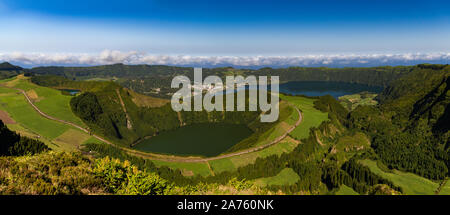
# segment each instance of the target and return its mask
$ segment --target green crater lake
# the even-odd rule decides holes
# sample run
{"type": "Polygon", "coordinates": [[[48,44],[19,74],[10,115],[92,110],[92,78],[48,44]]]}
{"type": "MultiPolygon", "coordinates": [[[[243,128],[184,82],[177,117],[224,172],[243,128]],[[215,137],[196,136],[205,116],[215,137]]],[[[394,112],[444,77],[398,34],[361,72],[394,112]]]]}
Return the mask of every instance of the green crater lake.
{"type": "Polygon", "coordinates": [[[179,155],[199,155],[209,157],[219,155],[249,136],[253,133],[247,126],[243,125],[216,123],[206,123],[204,124],[197,124],[185,126],[175,130],[162,132],[157,135],[143,141],[134,146],[135,149],[148,152],[179,155]]]}

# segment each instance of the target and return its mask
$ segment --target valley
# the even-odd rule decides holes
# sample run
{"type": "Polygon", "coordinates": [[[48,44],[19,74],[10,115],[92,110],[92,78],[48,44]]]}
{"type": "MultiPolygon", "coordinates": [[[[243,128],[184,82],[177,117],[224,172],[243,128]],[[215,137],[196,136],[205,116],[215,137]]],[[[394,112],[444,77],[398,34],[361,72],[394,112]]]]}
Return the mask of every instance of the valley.
{"type": "MultiPolygon", "coordinates": [[[[20,92],[31,107],[43,118],[58,122],[58,124],[63,124],[74,127],[75,129],[70,129],[59,137],[54,139],[53,144],[57,144],[58,142],[63,145],[68,145],[72,144],[76,147],[80,147],[80,143],[73,144],[74,141],[64,141],[71,138],[69,136],[75,136],[82,137],[83,142],[90,141],[94,138],[102,142],[112,145],[112,143],[94,134],[92,135],[88,127],[81,122],[78,118],[74,117],[70,110],[67,109],[68,104],[60,103],[51,104],[47,106],[36,105],[33,101],[34,100],[47,98],[47,94],[55,94],[57,91],[40,87],[30,83],[29,79],[21,75],[10,80],[6,81],[0,85],[2,87],[8,89],[16,90],[20,92]],[[44,113],[41,109],[41,107],[56,115],[61,115],[70,113],[69,116],[64,115],[65,120],[44,113]],[[47,91],[52,93],[33,94],[33,97],[23,89],[16,87],[21,87],[33,92],[43,92],[47,91]],[[80,131],[75,130],[77,129],[92,136],[90,137],[84,134],[80,135],[80,131]],[[54,108],[51,110],[45,108],[49,107],[54,108]],[[67,135],[69,138],[63,138],[67,135]]],[[[223,155],[206,159],[193,157],[189,158],[172,156],[156,155],[152,153],[146,153],[135,151],[131,149],[124,149],[132,153],[140,156],[149,157],[158,160],[166,160],[182,162],[202,162],[221,159],[245,154],[261,150],[279,142],[296,127],[301,123],[301,115],[297,108],[297,113],[298,119],[293,127],[281,134],[281,136],[272,136],[273,141],[266,143],[263,141],[258,144],[261,144],[257,147],[235,153],[230,153],[223,155]]],[[[168,146],[163,143],[163,147],[168,147],[166,153],[172,154],[169,149],[175,146],[168,146]]],[[[200,133],[192,133],[192,130],[188,130],[189,135],[194,135],[193,138],[200,133]]],[[[63,94],[55,99],[68,99],[63,94]]],[[[208,125],[202,125],[205,127],[200,127],[201,131],[203,131],[209,127],[208,125]]],[[[221,149],[219,153],[224,151],[230,147],[226,147],[221,149]]],[[[248,129],[244,127],[237,127],[238,130],[248,129]]],[[[23,126],[27,127],[28,123],[24,122],[23,126]]],[[[224,128],[219,128],[218,132],[223,131],[224,128]]],[[[251,132],[249,129],[247,132],[247,137],[251,132]]],[[[213,139],[215,135],[206,137],[213,139]]],[[[225,144],[230,144],[230,141],[226,141],[225,144]]],[[[19,133],[25,131],[17,130],[19,133]]],[[[120,105],[124,105],[122,100],[120,105]]],[[[129,123],[127,118],[127,128],[129,123]]],[[[231,135],[236,133],[231,131],[231,135]]],[[[227,126],[218,124],[218,126],[227,126]]],[[[190,128],[182,128],[186,130],[190,128]]],[[[221,133],[217,133],[217,135],[221,135],[221,133]]],[[[154,153],[158,151],[150,151],[154,153]]],[[[184,140],[187,137],[183,136],[184,140]]],[[[192,147],[193,146],[189,146],[188,149],[192,147]]],[[[208,144],[206,141],[204,144],[208,144]]],[[[268,141],[269,139],[264,140],[268,141]]]]}
{"type": "MultiPolygon", "coordinates": [[[[186,186],[195,186],[200,193],[202,183],[217,186],[243,183],[247,187],[245,192],[300,194],[428,194],[448,194],[448,163],[449,159],[447,114],[448,94],[448,66],[439,67],[419,65],[404,73],[404,67],[397,68],[402,75],[390,80],[391,84],[381,92],[363,80],[365,87],[349,84],[345,86],[356,88],[347,92],[337,101],[337,95],[313,96],[296,95],[294,91],[280,95],[280,116],[278,121],[271,123],[261,123],[258,118],[261,112],[181,112],[177,113],[170,109],[170,104],[164,97],[156,98],[136,92],[121,85],[129,86],[120,77],[114,81],[74,81],[61,76],[19,74],[0,81],[0,118],[8,128],[21,135],[41,141],[53,151],[65,153],[80,153],[90,159],[103,159],[116,158],[123,162],[129,162],[140,170],[152,172],[186,190],[186,186]],[[409,163],[403,162],[395,156],[405,156],[409,163]],[[423,138],[413,136],[414,133],[423,133],[423,138]],[[419,147],[413,148],[408,146],[419,142],[419,147]],[[415,84],[419,80],[426,83],[415,84]],[[204,139],[197,139],[201,134],[204,139]]],[[[340,85],[332,82],[330,90],[324,89],[318,93],[336,92],[340,85]]],[[[306,92],[304,87],[312,86],[312,82],[305,82],[298,93],[306,92]]],[[[301,82],[286,82],[295,85],[300,86],[301,82]]],[[[237,192],[236,187],[225,192],[237,192]]],[[[321,82],[314,82],[317,89],[321,82]]],[[[216,189],[209,186],[209,191],[216,189]]],[[[370,73],[370,69],[362,69],[370,73]]]]}

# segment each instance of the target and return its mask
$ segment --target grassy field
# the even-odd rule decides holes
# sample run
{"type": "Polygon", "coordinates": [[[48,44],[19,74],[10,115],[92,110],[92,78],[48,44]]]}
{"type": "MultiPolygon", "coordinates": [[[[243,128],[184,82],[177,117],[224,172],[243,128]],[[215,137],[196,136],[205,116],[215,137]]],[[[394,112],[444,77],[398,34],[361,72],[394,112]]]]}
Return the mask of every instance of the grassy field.
{"type": "Polygon", "coordinates": [[[60,146],[56,144],[50,139],[37,133],[36,132],[31,130],[24,127],[19,123],[14,123],[16,124],[6,124],[9,129],[13,131],[14,131],[22,136],[30,137],[30,138],[34,139],[38,139],[42,142],[44,143],[52,149],[55,150],[60,151],[64,150],[63,147],[60,146]]]}
{"type": "Polygon", "coordinates": [[[211,167],[214,172],[215,173],[219,173],[225,171],[232,171],[236,170],[236,166],[234,164],[231,160],[232,159],[227,158],[226,159],[222,159],[210,161],[207,163],[209,163],[211,167]]]}
{"type": "Polygon", "coordinates": [[[339,189],[335,194],[338,195],[359,195],[359,193],[358,193],[351,188],[345,185],[341,185],[339,189]]]}
{"type": "Polygon", "coordinates": [[[115,81],[119,79],[115,77],[104,78],[100,77],[97,77],[93,78],[86,79],[83,81],[115,81]]]}
{"type": "Polygon", "coordinates": [[[362,105],[375,105],[379,103],[374,99],[378,94],[370,93],[366,93],[362,92],[364,93],[353,94],[351,95],[347,95],[339,97],[339,100],[341,104],[349,110],[352,110],[356,108],[357,106],[362,105]]]}
{"type": "Polygon", "coordinates": [[[164,161],[152,160],[153,163],[157,166],[166,166],[173,169],[178,169],[182,171],[183,175],[188,176],[192,176],[198,174],[204,176],[206,176],[211,175],[211,171],[209,169],[207,164],[205,163],[194,163],[174,162],[168,162],[164,161]]]}
{"type": "Polygon", "coordinates": [[[440,193],[438,194],[443,195],[450,195],[450,181],[448,178],[445,184],[441,189],[440,193]]]}
{"type": "Polygon", "coordinates": [[[48,138],[53,139],[65,132],[68,128],[68,126],[46,119],[38,114],[28,103],[23,95],[12,89],[8,89],[2,88],[3,93],[6,89],[9,93],[0,95],[0,109],[1,109],[9,113],[12,118],[23,127],[28,129],[48,138]]]}
{"type": "Polygon", "coordinates": [[[276,176],[263,178],[257,179],[255,180],[255,184],[256,184],[263,187],[273,185],[292,185],[296,183],[300,178],[297,173],[296,173],[290,168],[285,168],[278,174],[276,176]]]}
{"type": "Polygon", "coordinates": [[[86,141],[92,137],[86,133],[76,129],[71,128],[65,132],[61,135],[55,138],[53,141],[66,151],[73,151],[77,149],[82,144],[86,141]]]}
{"type": "MultiPolygon", "coordinates": [[[[72,144],[76,141],[72,140],[68,141],[67,137],[63,134],[73,128],[70,126],[44,118],[36,111],[32,107],[26,100],[23,94],[16,90],[0,86],[0,109],[7,112],[11,118],[13,118],[16,124],[7,124],[9,128],[23,135],[39,139],[48,144],[53,149],[58,151],[67,150],[73,150],[77,146],[72,144]]],[[[78,124],[83,124],[80,120],[73,115],[68,104],[70,97],[62,95],[59,91],[31,84],[28,79],[22,76],[17,76],[19,77],[6,80],[2,80],[0,83],[10,87],[15,87],[23,89],[27,91],[34,91],[37,95],[37,100],[41,95],[41,100],[36,103],[39,108],[46,113],[78,124]]],[[[83,139],[80,133],[77,138],[83,139]]]]}
{"type": "Polygon", "coordinates": [[[86,127],[82,120],[75,116],[71,110],[70,105],[70,101],[72,96],[67,95],[63,95],[60,90],[44,87],[39,86],[30,82],[28,78],[18,76],[18,82],[13,86],[25,90],[30,96],[29,92],[35,92],[31,94],[36,94],[36,98],[29,96],[33,101],[36,106],[45,113],[51,116],[67,121],[74,123],[81,126],[86,127]]]}
{"type": "Polygon", "coordinates": [[[364,152],[366,149],[370,148],[370,144],[369,140],[366,135],[360,132],[356,132],[355,134],[351,135],[340,136],[335,146],[331,149],[331,153],[329,155],[330,157],[334,157],[339,163],[343,163],[345,162],[355,155],[355,154],[364,152]]]}
{"type": "Polygon", "coordinates": [[[105,144],[105,143],[99,140],[98,139],[91,136],[92,137],[88,137],[90,138],[86,140],[81,144],[91,143],[94,143],[105,144]]]}
{"type": "MultiPolygon", "coordinates": [[[[407,173],[396,170],[393,170],[392,173],[385,172],[380,169],[375,161],[369,160],[361,160],[360,163],[364,165],[369,167],[372,172],[384,178],[388,179],[398,186],[402,188],[405,194],[416,195],[433,195],[439,186],[439,184],[425,178],[419,176],[412,173],[407,173]]],[[[442,190],[440,194],[450,194],[448,188],[442,190]]]]}
{"type": "Polygon", "coordinates": [[[309,132],[311,127],[317,127],[324,121],[328,120],[328,114],[320,111],[314,108],[314,99],[307,98],[298,96],[292,96],[280,95],[280,98],[286,100],[291,103],[297,106],[301,111],[303,116],[303,120],[301,124],[297,128],[292,131],[291,136],[299,140],[300,140],[309,136],[309,132]]]}

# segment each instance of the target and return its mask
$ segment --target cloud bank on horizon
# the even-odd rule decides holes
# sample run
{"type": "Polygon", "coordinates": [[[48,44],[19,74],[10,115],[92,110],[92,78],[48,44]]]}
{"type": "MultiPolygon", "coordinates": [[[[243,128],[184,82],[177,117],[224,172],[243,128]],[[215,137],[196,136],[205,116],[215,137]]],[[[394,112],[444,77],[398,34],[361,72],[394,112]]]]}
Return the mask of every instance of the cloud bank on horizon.
{"type": "Polygon", "coordinates": [[[416,53],[394,54],[340,54],[318,55],[282,56],[201,56],[179,55],[156,55],[135,51],[124,52],[115,50],[105,50],[98,54],[76,53],[52,53],[48,54],[40,53],[24,53],[20,52],[6,53],[0,53],[0,61],[6,61],[27,67],[55,65],[64,66],[86,66],[112,64],[122,63],[127,64],[171,65],[176,66],[190,66],[213,67],[227,66],[256,68],[261,67],[314,66],[342,67],[361,66],[405,65],[411,65],[421,63],[433,63],[448,64],[450,61],[450,53],[416,53]]]}

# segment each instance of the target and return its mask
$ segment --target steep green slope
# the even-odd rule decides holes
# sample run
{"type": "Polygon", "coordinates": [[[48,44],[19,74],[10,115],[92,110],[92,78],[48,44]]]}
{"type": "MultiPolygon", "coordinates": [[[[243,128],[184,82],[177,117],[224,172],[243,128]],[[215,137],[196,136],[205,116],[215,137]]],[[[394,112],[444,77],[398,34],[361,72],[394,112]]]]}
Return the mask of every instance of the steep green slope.
{"type": "Polygon", "coordinates": [[[440,65],[419,65],[409,74],[396,81],[379,96],[380,106],[376,107],[360,106],[350,113],[349,120],[349,127],[359,129],[368,133],[371,137],[372,146],[379,157],[389,167],[411,172],[430,179],[442,179],[448,175],[450,154],[449,147],[449,132],[448,128],[449,116],[448,104],[450,100],[448,88],[450,71],[450,66],[440,65]]]}
{"type": "Polygon", "coordinates": [[[392,181],[396,185],[402,188],[405,194],[414,195],[433,195],[439,186],[439,183],[437,183],[411,173],[406,173],[396,170],[392,170],[389,172],[384,172],[378,167],[376,162],[369,160],[361,160],[360,162],[364,165],[370,168],[370,170],[376,174],[388,179],[392,181]]]}

